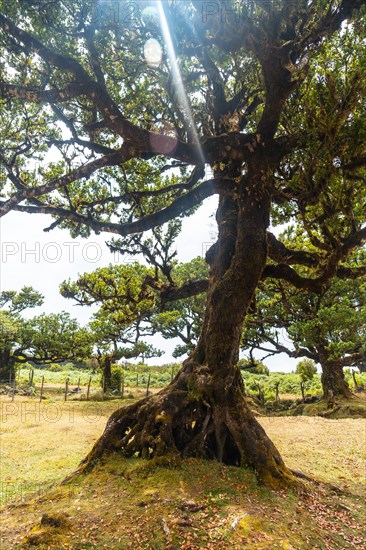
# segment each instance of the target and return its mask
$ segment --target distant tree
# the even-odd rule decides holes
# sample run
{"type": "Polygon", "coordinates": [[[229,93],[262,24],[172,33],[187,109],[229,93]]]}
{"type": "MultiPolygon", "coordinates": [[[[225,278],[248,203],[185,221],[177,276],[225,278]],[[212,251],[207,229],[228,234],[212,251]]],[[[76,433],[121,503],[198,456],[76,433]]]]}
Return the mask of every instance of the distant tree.
{"type": "MultiPolygon", "coordinates": [[[[163,353],[143,340],[147,337],[159,333],[166,339],[179,338],[184,344],[178,344],[173,353],[174,358],[189,353],[194,349],[202,327],[206,296],[206,292],[173,300],[170,299],[170,294],[176,295],[177,289],[188,284],[192,287],[197,282],[206,290],[207,265],[202,258],[198,257],[189,262],[164,264],[150,259],[153,269],[137,262],[97,269],[95,272],[83,274],[76,282],[66,281],[61,285],[60,292],[65,297],[75,299],[79,305],[99,305],[100,309],[94,314],[89,326],[94,335],[98,361],[103,369],[105,388],[110,386],[112,363],[122,358],[129,359],[141,357],[143,359],[159,356],[163,353]]],[[[170,242],[166,249],[166,256],[171,259],[175,256],[169,253],[170,242]]],[[[155,250],[159,249],[161,242],[155,245],[155,250]]],[[[127,253],[127,247],[122,253],[127,253]]]]}
{"type": "Polygon", "coordinates": [[[0,308],[7,308],[4,310],[0,310],[0,380],[5,380],[14,379],[15,373],[16,357],[14,354],[14,349],[19,341],[20,332],[22,328],[22,320],[20,313],[28,308],[33,308],[43,304],[43,295],[29,286],[24,286],[19,292],[13,291],[2,291],[0,294],[0,308]]]}
{"type": "Polygon", "coordinates": [[[296,367],[296,373],[299,374],[301,380],[300,385],[303,402],[305,402],[306,397],[305,396],[305,391],[306,385],[305,385],[307,381],[311,380],[316,372],[316,367],[313,360],[308,359],[304,359],[298,363],[296,367]]]}
{"type": "Polygon", "coordinates": [[[40,364],[46,364],[69,360],[81,361],[91,356],[92,352],[92,336],[89,330],[84,327],[80,327],[76,319],[71,318],[70,314],[65,312],[50,314],[43,314],[27,320],[22,320],[20,329],[17,339],[17,347],[13,354],[18,362],[31,361],[40,364]]]}
{"type": "Polygon", "coordinates": [[[1,380],[14,379],[16,369],[18,365],[31,361],[38,364],[49,364],[67,360],[82,361],[92,355],[91,335],[88,330],[79,326],[78,322],[65,312],[57,314],[43,314],[26,320],[20,316],[4,311],[0,311],[0,321],[2,329],[0,339],[0,354],[1,380]]]}
{"type": "Polygon", "coordinates": [[[60,291],[64,297],[74,299],[80,305],[98,305],[99,309],[93,315],[89,325],[97,352],[96,357],[103,372],[104,385],[105,389],[111,388],[111,368],[112,364],[122,358],[129,359],[141,357],[145,359],[150,357],[159,356],[163,353],[144,341],[146,337],[154,334],[156,330],[152,327],[151,320],[156,310],[157,297],[153,288],[156,284],[154,277],[154,270],[136,262],[124,265],[111,265],[80,276],[76,282],[67,281],[61,284],[60,291]]]}
{"type": "Polygon", "coordinates": [[[15,360],[12,352],[15,345],[19,328],[19,321],[7,311],[0,311],[0,381],[3,382],[14,379],[15,371],[15,360]]]}
{"type": "MultiPolygon", "coordinates": [[[[299,292],[285,282],[281,282],[268,280],[257,294],[256,309],[255,313],[247,319],[243,339],[243,347],[262,350],[268,355],[285,353],[292,358],[305,357],[320,364],[322,371],[321,377],[324,397],[333,396],[351,397],[351,391],[344,377],[343,368],[347,366],[360,366],[365,359],[366,353],[366,280],[364,275],[353,279],[334,278],[318,293],[307,291],[299,292]]],[[[361,251],[353,260],[354,266],[364,264],[365,252],[361,251]]]]}

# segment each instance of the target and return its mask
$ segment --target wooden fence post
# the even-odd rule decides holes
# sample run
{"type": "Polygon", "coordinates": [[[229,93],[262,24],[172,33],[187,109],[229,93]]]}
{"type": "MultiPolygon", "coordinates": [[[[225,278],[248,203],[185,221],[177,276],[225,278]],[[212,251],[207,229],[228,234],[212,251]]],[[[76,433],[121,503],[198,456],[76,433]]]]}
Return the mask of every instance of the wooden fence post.
{"type": "Polygon", "coordinates": [[[122,399],[124,396],[124,390],[125,384],[124,375],[122,378],[121,396],[122,399]]]}
{"type": "Polygon", "coordinates": [[[279,388],[280,382],[276,382],[275,385],[275,393],[276,391],[275,397],[275,401],[278,402],[279,400],[279,388]]]}
{"type": "Polygon", "coordinates": [[[41,387],[40,396],[40,403],[42,400],[43,395],[44,381],[44,374],[42,377],[41,387]]]}
{"type": "Polygon", "coordinates": [[[146,392],[146,396],[150,395],[149,394],[149,390],[151,375],[149,372],[148,378],[146,392]]]}
{"type": "Polygon", "coordinates": [[[67,378],[65,384],[65,394],[64,398],[65,402],[67,400],[68,390],[69,382],[69,378],[67,378]]]}
{"type": "Polygon", "coordinates": [[[263,407],[265,404],[265,396],[264,391],[260,384],[258,383],[255,384],[258,390],[258,398],[260,402],[260,403],[263,407]]]}
{"type": "Polygon", "coordinates": [[[305,403],[305,385],[304,381],[301,381],[300,384],[300,386],[302,398],[303,403],[305,403]]]}
{"type": "Polygon", "coordinates": [[[88,384],[87,393],[87,401],[89,400],[90,392],[90,388],[92,377],[90,376],[88,384]]]}
{"type": "Polygon", "coordinates": [[[359,388],[355,373],[354,369],[353,371],[352,369],[352,375],[355,387],[355,391],[357,391],[359,388]]]}

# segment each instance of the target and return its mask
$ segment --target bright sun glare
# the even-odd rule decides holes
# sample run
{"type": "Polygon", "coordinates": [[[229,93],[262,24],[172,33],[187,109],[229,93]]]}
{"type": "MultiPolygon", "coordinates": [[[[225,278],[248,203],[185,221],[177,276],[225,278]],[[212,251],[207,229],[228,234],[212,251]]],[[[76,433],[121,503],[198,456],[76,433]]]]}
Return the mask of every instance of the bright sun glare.
{"type": "MultiPolygon", "coordinates": [[[[178,63],[170,31],[169,26],[161,0],[156,0],[156,9],[149,7],[148,17],[158,18],[166,48],[169,61],[172,73],[172,80],[176,93],[180,107],[185,117],[186,129],[190,139],[194,143],[198,145],[200,158],[204,164],[204,157],[191,109],[185,89],[178,63]]],[[[152,67],[158,67],[162,61],[163,51],[162,47],[157,39],[151,38],[146,43],[144,47],[144,56],[148,65],[152,67]]]]}

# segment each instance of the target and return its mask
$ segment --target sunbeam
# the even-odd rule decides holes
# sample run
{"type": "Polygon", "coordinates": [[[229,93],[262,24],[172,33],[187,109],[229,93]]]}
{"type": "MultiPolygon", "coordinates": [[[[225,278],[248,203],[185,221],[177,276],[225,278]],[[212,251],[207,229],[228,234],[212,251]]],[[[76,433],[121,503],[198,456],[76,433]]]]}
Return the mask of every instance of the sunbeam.
{"type": "Polygon", "coordinates": [[[157,0],[157,5],[163,37],[166,45],[168,57],[172,72],[173,82],[177,95],[179,103],[185,117],[186,123],[186,128],[189,136],[198,147],[199,151],[199,155],[203,164],[205,161],[203,152],[195,125],[191,110],[178,64],[176,55],[165,12],[161,0],[157,0]]]}

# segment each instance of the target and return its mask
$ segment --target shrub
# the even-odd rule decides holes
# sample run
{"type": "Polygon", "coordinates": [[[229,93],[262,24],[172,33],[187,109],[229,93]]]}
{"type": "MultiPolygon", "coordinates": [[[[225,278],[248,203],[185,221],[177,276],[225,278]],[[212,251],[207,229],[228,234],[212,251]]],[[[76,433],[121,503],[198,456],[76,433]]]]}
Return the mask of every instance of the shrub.
{"type": "Polygon", "coordinates": [[[125,374],[124,370],[120,365],[114,364],[111,368],[111,389],[119,391],[122,385],[122,382],[125,376],[125,374]]]}
{"type": "Polygon", "coordinates": [[[249,372],[253,374],[258,374],[269,375],[269,371],[268,367],[264,365],[261,361],[257,360],[256,359],[252,360],[249,358],[243,358],[238,361],[237,366],[242,370],[249,372]]]}
{"type": "Polygon", "coordinates": [[[56,363],[50,363],[52,364],[48,365],[48,370],[52,372],[61,372],[65,369],[62,366],[56,363]]]}
{"type": "Polygon", "coordinates": [[[317,370],[314,361],[310,359],[302,359],[296,366],[296,372],[300,377],[302,381],[307,381],[312,379],[317,372],[317,370]]]}

